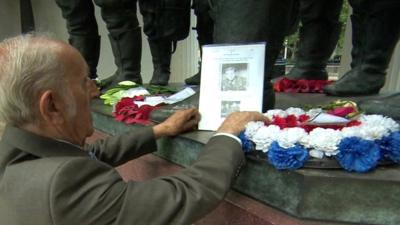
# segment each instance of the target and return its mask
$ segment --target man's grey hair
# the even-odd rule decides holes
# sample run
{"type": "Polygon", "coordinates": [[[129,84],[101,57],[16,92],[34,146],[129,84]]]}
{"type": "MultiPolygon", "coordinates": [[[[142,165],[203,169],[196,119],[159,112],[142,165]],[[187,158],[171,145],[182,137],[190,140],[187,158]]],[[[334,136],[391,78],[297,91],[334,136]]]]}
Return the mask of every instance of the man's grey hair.
{"type": "Polygon", "coordinates": [[[45,35],[27,34],[4,40],[0,45],[0,120],[18,126],[30,123],[38,122],[38,99],[41,93],[45,90],[54,90],[61,94],[66,92],[64,71],[63,64],[60,60],[56,50],[57,46],[53,40],[45,35]]]}

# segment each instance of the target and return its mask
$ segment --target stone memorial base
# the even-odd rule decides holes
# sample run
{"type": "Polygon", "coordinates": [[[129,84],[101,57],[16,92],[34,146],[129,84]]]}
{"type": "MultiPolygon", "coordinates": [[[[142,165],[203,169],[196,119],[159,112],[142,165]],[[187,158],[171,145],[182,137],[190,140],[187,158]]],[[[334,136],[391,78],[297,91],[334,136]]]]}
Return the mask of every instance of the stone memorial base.
{"type": "MultiPolygon", "coordinates": [[[[305,225],[364,224],[390,224],[395,225],[400,224],[400,168],[396,166],[380,167],[372,172],[364,174],[349,173],[339,169],[315,169],[307,168],[294,171],[279,171],[260,159],[249,157],[246,165],[234,185],[233,189],[217,209],[195,224],[242,224],[305,225]]],[[[146,180],[157,176],[172,174],[191,164],[196,158],[202,147],[214,133],[205,131],[197,131],[171,138],[159,139],[159,151],[129,162],[117,168],[125,180],[146,180]]],[[[139,125],[126,125],[116,121],[111,116],[111,107],[104,106],[100,101],[95,101],[93,105],[93,114],[94,124],[97,131],[90,141],[109,135],[115,135],[133,129],[137,129],[139,125]]],[[[322,105],[336,99],[317,94],[277,94],[277,108],[286,108],[290,106],[299,106],[317,103],[322,105]]]]}

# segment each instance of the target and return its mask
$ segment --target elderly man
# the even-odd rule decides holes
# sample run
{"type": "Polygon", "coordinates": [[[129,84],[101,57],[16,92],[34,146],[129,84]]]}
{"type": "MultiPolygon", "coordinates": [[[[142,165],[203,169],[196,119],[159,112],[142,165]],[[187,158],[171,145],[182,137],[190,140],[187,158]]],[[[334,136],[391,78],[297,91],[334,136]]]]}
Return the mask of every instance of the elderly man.
{"type": "Polygon", "coordinates": [[[162,177],[143,182],[124,182],[113,167],[157,149],[155,139],[164,136],[172,136],[194,127],[199,119],[199,114],[194,108],[178,112],[162,123],[152,127],[147,127],[101,141],[91,146],[84,146],[85,138],[93,133],[90,110],[90,100],[98,93],[88,76],[89,69],[79,52],[65,43],[48,38],[29,35],[5,40],[0,45],[0,117],[8,123],[0,144],[0,212],[1,224],[13,225],[80,224],[190,224],[206,214],[216,207],[227,191],[244,160],[240,144],[235,137],[249,121],[266,119],[258,112],[242,112],[231,114],[223,123],[214,137],[205,146],[197,161],[191,166],[174,175],[162,177]]]}

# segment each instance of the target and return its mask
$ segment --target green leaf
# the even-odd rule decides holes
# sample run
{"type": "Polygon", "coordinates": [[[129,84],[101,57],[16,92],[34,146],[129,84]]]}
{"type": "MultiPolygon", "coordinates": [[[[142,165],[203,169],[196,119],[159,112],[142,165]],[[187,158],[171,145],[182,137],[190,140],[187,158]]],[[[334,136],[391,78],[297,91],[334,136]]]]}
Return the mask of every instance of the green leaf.
{"type": "Polygon", "coordinates": [[[123,90],[125,89],[120,87],[117,87],[110,89],[105,92],[104,94],[107,95],[111,95],[119,91],[123,90]]]}
{"type": "Polygon", "coordinates": [[[131,81],[122,81],[118,83],[118,85],[128,87],[133,87],[138,85],[134,82],[132,81],[131,81]]]}

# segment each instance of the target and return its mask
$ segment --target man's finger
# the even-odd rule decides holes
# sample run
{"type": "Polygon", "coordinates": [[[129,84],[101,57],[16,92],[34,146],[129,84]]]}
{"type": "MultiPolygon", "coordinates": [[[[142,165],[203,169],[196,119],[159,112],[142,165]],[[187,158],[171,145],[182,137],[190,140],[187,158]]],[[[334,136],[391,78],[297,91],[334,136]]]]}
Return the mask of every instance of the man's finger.
{"type": "Polygon", "coordinates": [[[187,129],[195,127],[198,123],[199,122],[195,120],[191,120],[189,121],[184,125],[185,129],[187,129]]]}

